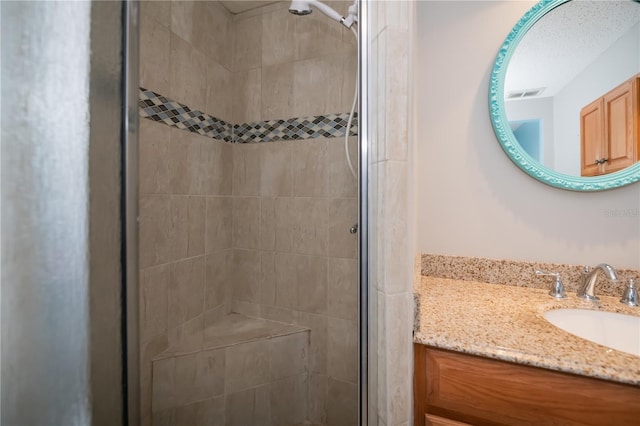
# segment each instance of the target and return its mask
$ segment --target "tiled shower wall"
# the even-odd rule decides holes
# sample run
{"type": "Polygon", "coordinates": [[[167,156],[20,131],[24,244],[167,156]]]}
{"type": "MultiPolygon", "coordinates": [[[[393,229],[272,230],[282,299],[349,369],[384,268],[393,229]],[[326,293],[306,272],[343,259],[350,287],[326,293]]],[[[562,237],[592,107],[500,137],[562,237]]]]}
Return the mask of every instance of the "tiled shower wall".
{"type": "MultiPolygon", "coordinates": [[[[150,359],[158,353],[199,346],[206,325],[230,310],[248,315],[304,325],[310,328],[309,402],[308,416],[313,423],[354,425],[357,417],[357,238],[347,231],[357,220],[357,184],[347,168],[342,138],[232,145],[141,118],[140,141],[140,229],[142,381],[142,410],[145,424],[150,424],[150,359]]],[[[351,106],[356,72],[356,44],[354,35],[318,13],[303,18],[288,14],[286,2],[232,16],[217,2],[179,2],[141,2],[141,86],[225,121],[234,123],[348,112],[351,106]]],[[[332,6],[345,14],[348,3],[331,2],[332,6]]],[[[355,162],[356,147],[353,139],[349,145],[355,162]]]]}

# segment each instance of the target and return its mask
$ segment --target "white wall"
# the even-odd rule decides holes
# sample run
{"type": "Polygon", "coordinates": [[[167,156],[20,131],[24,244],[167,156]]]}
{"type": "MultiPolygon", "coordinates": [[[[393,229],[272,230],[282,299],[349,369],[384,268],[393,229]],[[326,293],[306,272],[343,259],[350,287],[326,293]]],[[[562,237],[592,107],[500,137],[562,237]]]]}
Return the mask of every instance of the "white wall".
{"type": "Polygon", "coordinates": [[[573,80],[554,96],[554,111],[556,150],[556,156],[554,170],[576,176],[580,176],[580,110],[585,106],[636,74],[640,71],[640,58],[639,54],[640,36],[640,24],[636,24],[573,80]]]}
{"type": "Polygon", "coordinates": [[[503,152],[492,130],[488,112],[488,91],[489,77],[497,51],[514,24],[533,3],[516,1],[468,2],[429,1],[417,3],[418,35],[416,82],[417,86],[417,131],[415,157],[416,252],[594,265],[605,260],[616,267],[640,268],[640,184],[598,193],[578,193],[553,188],[532,179],[513,164],[503,152]]]}

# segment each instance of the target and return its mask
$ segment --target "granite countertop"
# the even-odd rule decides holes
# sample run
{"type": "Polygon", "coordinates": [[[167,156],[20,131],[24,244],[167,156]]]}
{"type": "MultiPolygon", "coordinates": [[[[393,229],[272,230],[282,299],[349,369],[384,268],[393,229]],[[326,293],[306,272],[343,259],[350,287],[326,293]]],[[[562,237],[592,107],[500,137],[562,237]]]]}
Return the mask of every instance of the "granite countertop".
{"type": "Polygon", "coordinates": [[[542,317],[544,312],[551,309],[566,308],[597,309],[640,316],[640,307],[629,307],[619,303],[619,297],[599,296],[600,302],[596,304],[576,298],[575,294],[568,293],[568,298],[559,302],[547,295],[547,290],[421,276],[417,279],[414,289],[417,299],[417,309],[414,342],[445,349],[533,366],[636,385],[640,385],[640,357],[608,348],[577,337],[554,326],[542,317]]]}

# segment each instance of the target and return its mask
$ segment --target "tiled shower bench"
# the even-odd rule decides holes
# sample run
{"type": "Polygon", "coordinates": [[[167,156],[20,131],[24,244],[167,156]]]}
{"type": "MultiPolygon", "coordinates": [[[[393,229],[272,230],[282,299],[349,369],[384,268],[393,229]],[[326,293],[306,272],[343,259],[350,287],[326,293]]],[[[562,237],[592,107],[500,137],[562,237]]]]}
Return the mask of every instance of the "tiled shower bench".
{"type": "Polygon", "coordinates": [[[283,425],[290,426],[304,424],[307,416],[307,405],[309,328],[231,313],[224,316],[205,329],[202,350],[184,354],[160,355],[153,360],[152,375],[152,406],[154,426],[246,425],[283,425]]]}

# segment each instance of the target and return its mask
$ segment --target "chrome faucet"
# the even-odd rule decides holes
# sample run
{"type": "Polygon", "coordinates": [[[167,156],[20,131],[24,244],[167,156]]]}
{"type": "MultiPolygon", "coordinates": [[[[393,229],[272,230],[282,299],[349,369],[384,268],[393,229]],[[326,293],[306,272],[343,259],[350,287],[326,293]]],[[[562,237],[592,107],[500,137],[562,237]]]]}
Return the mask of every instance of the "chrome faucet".
{"type": "Polygon", "coordinates": [[[591,270],[585,273],[583,280],[582,288],[577,292],[577,296],[591,301],[595,301],[599,300],[594,292],[598,271],[602,271],[607,279],[612,282],[617,282],[617,275],[615,269],[608,264],[602,263],[591,270]]]}

